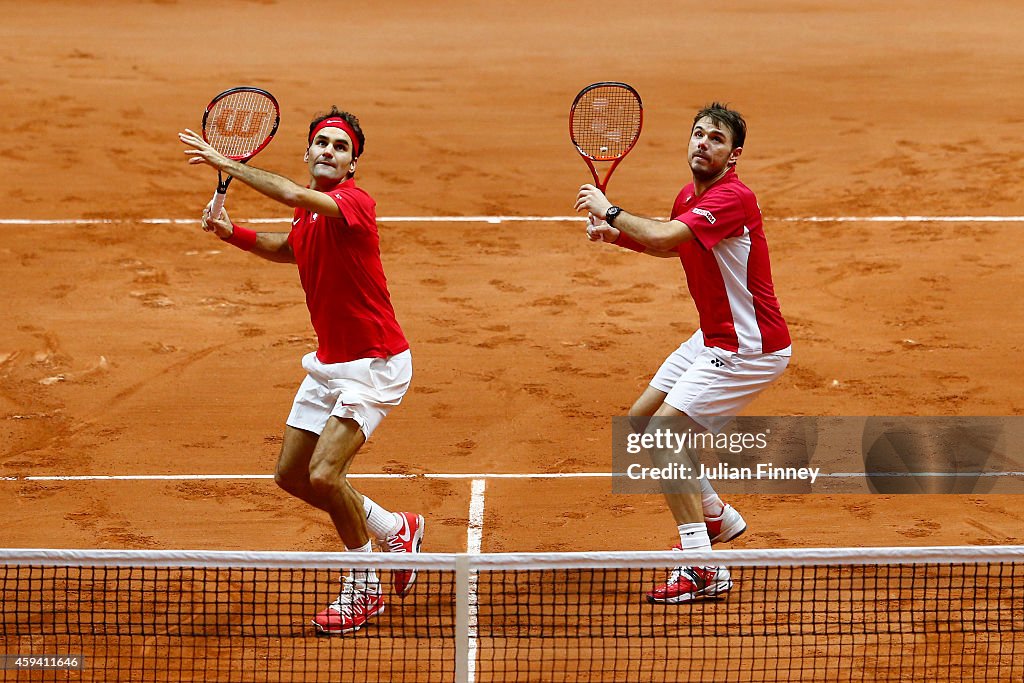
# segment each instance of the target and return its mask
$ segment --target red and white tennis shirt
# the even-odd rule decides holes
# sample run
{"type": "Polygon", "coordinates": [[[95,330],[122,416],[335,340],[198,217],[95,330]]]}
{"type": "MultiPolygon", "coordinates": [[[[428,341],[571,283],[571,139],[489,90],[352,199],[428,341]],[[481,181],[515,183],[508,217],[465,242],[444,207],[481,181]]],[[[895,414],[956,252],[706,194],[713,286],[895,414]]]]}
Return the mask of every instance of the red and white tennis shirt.
{"type": "Polygon", "coordinates": [[[365,358],[387,358],[410,348],[396,318],[381,261],[374,200],[363,190],[357,187],[353,179],[349,179],[327,192],[340,208],[342,217],[329,217],[301,208],[295,210],[288,240],[294,253],[312,324],[318,338],[317,358],[324,363],[340,363],[365,358]]]}
{"type": "Polygon", "coordinates": [[[767,241],[763,230],[762,215],[753,192],[741,182],[732,168],[698,198],[692,182],[682,189],[674,203],[671,217],[686,224],[695,235],[695,239],[684,242],[677,248],[690,292],[697,308],[705,345],[743,354],[777,353],[792,345],[789,332],[774,291],[767,241]]]}

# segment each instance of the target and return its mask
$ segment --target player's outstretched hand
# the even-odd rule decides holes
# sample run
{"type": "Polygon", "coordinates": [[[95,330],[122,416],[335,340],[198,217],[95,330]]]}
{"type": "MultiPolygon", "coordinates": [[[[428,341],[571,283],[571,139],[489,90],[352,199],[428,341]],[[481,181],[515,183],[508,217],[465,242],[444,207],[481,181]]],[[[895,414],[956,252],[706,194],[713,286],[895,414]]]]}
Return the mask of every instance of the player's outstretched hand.
{"type": "Polygon", "coordinates": [[[216,150],[198,134],[188,128],[178,134],[179,139],[188,149],[184,150],[185,155],[189,155],[188,164],[200,164],[204,163],[222,170],[231,160],[216,150]]]}
{"type": "Polygon", "coordinates": [[[205,207],[202,216],[201,223],[204,230],[208,232],[214,232],[216,236],[222,239],[228,239],[233,233],[233,225],[226,209],[222,208],[218,217],[211,216],[212,202],[205,207]]]}

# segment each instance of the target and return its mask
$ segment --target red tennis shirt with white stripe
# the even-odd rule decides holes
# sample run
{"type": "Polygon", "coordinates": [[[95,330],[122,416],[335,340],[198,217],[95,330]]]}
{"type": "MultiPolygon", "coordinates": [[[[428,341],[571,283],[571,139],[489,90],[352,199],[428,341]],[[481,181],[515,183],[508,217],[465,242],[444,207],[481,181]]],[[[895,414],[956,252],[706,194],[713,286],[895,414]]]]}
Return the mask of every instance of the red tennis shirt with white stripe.
{"type": "Polygon", "coordinates": [[[696,237],[677,246],[689,289],[698,311],[701,329],[706,345],[744,354],[776,353],[791,346],[791,339],[774,290],[767,241],[763,230],[762,215],[753,192],[739,180],[733,167],[698,198],[692,182],[677,195],[671,216],[688,226],[696,237]]]}
{"type": "Polygon", "coordinates": [[[374,200],[350,178],[326,193],[338,204],[342,217],[326,216],[301,208],[295,210],[288,241],[294,253],[312,324],[318,338],[317,358],[324,363],[340,363],[365,358],[393,356],[408,349],[409,345],[396,319],[381,260],[374,200]]]}

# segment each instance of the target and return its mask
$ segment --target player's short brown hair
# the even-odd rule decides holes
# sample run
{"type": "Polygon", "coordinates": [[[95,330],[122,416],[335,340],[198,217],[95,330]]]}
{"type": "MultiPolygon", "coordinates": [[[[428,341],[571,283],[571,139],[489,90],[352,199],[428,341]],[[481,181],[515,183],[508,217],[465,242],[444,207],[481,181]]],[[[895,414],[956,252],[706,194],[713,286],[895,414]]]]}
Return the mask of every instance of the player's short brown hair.
{"type": "Polygon", "coordinates": [[[312,120],[309,126],[309,137],[311,138],[313,132],[317,125],[328,118],[340,118],[350,125],[355,133],[357,138],[355,142],[360,157],[365,150],[365,136],[362,130],[358,119],[355,115],[345,111],[339,110],[336,105],[332,105],[331,109],[328,113],[319,114],[312,120]]]}
{"type": "Polygon", "coordinates": [[[747,127],[744,119],[740,113],[717,101],[702,108],[696,115],[693,120],[692,130],[700,120],[706,117],[710,118],[716,125],[729,129],[732,134],[732,149],[742,147],[745,141],[747,127]]]}

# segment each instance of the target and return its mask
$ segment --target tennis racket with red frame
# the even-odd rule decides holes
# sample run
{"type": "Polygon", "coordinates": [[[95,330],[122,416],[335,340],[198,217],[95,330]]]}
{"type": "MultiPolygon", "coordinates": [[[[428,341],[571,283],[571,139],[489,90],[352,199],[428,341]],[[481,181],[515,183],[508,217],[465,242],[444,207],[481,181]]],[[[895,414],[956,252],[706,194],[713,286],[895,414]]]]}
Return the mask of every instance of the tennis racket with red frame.
{"type": "Polygon", "coordinates": [[[624,83],[607,81],[594,83],[585,87],[576,97],[570,109],[569,128],[571,139],[578,152],[587,164],[598,189],[604,192],[610,178],[617,166],[636,144],[642,128],[643,118],[643,106],[639,95],[634,88],[624,83]],[[599,178],[594,162],[612,162],[603,178],[599,178]]]}
{"type": "MultiPolygon", "coordinates": [[[[213,98],[203,115],[202,132],[204,140],[222,154],[233,160],[246,163],[267,146],[276,134],[280,121],[280,110],[277,100],[267,91],[253,87],[244,86],[228,89],[213,98]]],[[[218,170],[218,185],[212,203],[211,216],[218,217],[224,204],[226,192],[233,177],[218,170]]]]}

